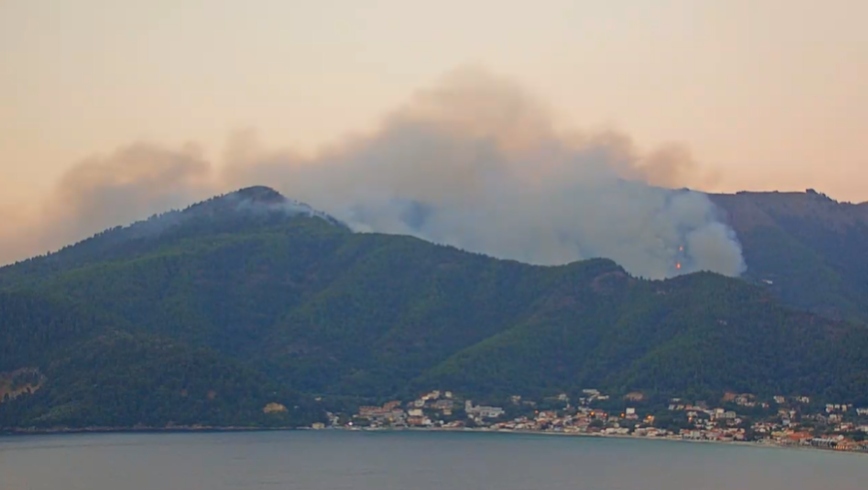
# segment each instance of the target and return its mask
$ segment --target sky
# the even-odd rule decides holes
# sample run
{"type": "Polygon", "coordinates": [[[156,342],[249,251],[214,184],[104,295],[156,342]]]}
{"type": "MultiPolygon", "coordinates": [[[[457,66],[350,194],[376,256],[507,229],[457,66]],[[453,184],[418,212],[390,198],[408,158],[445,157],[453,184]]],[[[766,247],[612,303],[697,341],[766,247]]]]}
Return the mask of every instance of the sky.
{"type": "Polygon", "coordinates": [[[706,191],[818,189],[839,200],[868,201],[868,89],[868,2],[857,0],[546,0],[524,1],[486,0],[268,0],[222,1],[0,0],[0,218],[10,223],[33,216],[75,166],[136,143],[195,148],[202,158],[219,163],[238,131],[254,131],[261,145],[314,156],[356,135],[378,130],[386,116],[457,68],[476,65],[518,84],[548,106],[558,127],[587,131],[615,130],[629,136],[637,147],[650,149],[673,143],[688,151],[705,176],[684,183],[706,191]]]}

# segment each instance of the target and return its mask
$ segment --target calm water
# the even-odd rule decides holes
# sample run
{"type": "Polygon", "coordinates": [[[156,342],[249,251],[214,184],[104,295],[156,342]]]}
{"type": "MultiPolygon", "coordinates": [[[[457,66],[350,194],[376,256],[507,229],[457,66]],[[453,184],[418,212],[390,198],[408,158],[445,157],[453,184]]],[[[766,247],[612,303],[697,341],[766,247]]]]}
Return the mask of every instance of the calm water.
{"type": "Polygon", "coordinates": [[[0,437],[0,490],[217,490],[234,489],[375,490],[390,489],[605,490],[760,489],[765,490],[868,489],[868,457],[861,455],[657,441],[599,439],[503,434],[430,433],[356,433],[322,432],[212,433],[206,434],[125,434],[0,437]]]}

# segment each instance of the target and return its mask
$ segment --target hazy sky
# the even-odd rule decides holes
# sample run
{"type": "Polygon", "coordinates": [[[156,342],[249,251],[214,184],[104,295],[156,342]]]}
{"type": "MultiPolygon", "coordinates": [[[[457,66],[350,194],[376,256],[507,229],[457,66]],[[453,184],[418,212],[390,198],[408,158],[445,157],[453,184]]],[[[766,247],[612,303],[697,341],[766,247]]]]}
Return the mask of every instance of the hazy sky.
{"type": "Polygon", "coordinates": [[[475,63],[517,82],[549,103],[567,128],[615,128],[631,135],[641,147],[677,142],[688,146],[701,165],[721,176],[708,190],[817,188],[843,200],[868,201],[868,3],[864,0],[513,0],[247,0],[243,1],[151,0],[0,0],[0,213],[13,214],[36,192],[48,192],[67,168],[84,159],[140,140],[176,146],[192,140],[217,159],[230,132],[255,127],[266,144],[311,152],[350,133],[373,130],[384,115],[455,67],[475,63]]]}

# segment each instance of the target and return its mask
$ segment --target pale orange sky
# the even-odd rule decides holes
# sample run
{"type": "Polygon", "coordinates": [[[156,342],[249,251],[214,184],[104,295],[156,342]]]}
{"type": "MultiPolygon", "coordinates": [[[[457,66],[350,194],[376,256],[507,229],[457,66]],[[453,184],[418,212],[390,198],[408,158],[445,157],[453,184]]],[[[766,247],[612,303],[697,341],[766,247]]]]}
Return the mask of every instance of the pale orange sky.
{"type": "Polygon", "coordinates": [[[495,0],[268,0],[220,1],[0,0],[0,204],[7,214],[35,192],[48,191],[65,169],[86,157],[143,139],[173,146],[193,140],[216,158],[231,131],[255,126],[266,144],[312,151],[351,132],[369,130],[385,114],[456,66],[474,63],[517,81],[551,105],[565,126],[579,128],[614,127],[631,135],[645,148],[672,141],[687,145],[705,168],[720,171],[721,181],[712,190],[817,188],[841,200],[868,201],[868,28],[868,2],[861,0],[545,0],[523,1],[495,0]]]}

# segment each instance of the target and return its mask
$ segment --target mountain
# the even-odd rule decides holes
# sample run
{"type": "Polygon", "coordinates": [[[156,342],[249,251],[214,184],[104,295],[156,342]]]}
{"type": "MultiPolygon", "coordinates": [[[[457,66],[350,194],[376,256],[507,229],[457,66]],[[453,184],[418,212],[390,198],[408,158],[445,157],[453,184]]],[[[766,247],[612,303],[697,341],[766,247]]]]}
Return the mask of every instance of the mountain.
{"type": "Polygon", "coordinates": [[[312,217],[349,231],[345,225],[329,215],[318,211],[303,203],[287,199],[272,189],[262,186],[255,186],[212,198],[190,206],[183,210],[176,210],[154,216],[128,226],[119,226],[108,229],[76,244],[65,247],[54,253],[22,261],[10,267],[0,267],[0,288],[7,284],[19,284],[23,282],[37,281],[41,278],[88,263],[125,258],[147,253],[168,241],[198,236],[202,234],[222,232],[241,233],[259,227],[281,222],[296,216],[312,217]]]}
{"type": "Polygon", "coordinates": [[[731,195],[712,195],[712,200],[725,212],[727,220],[740,238],[748,268],[744,278],[763,285],[789,305],[809,310],[829,317],[868,322],[868,236],[868,203],[859,204],[841,203],[810,189],[803,193],[755,193],[743,192],[731,195]]]}
{"type": "Polygon", "coordinates": [[[729,391],[763,394],[803,394],[840,402],[868,402],[868,327],[782,306],[767,287],[706,272],[663,281],[633,279],[613,261],[598,259],[550,268],[500,260],[404,236],[352,232],[339,221],[286,199],[270,189],[257,187],[221,196],[181,211],[122,228],[116,228],[56,253],[0,268],[0,338],[4,342],[0,378],[21,387],[35,381],[39,387],[31,396],[20,391],[0,405],[0,426],[50,425],[273,424],[293,425],[318,420],[324,407],[310,397],[386,398],[429,389],[452,389],[472,396],[535,395],[600,388],[616,394],[639,390],[653,397],[680,396],[713,397],[729,391]],[[263,405],[274,402],[289,408],[280,421],[261,412],[263,405]]]}

